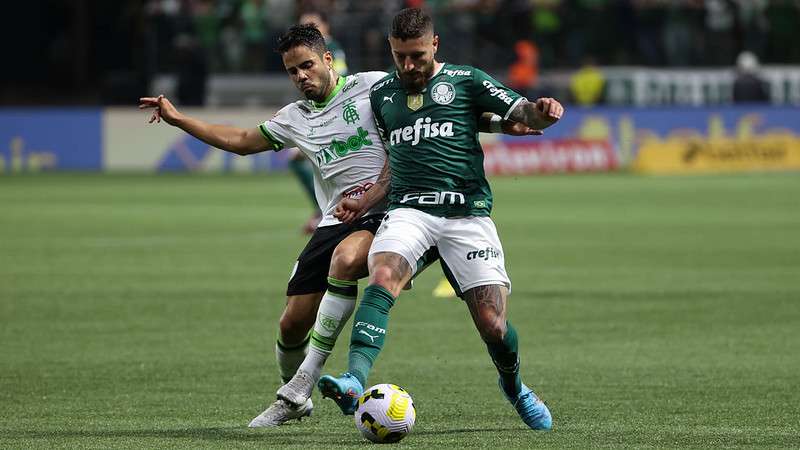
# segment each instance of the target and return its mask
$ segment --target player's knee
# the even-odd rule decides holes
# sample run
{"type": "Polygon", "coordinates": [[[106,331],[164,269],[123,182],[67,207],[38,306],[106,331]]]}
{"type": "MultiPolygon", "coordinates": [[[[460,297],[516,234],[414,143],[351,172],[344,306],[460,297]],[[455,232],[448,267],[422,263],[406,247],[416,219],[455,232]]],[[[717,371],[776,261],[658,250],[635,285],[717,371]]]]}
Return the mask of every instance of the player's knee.
{"type": "Polygon", "coordinates": [[[486,313],[481,315],[477,324],[482,340],[486,343],[498,343],[503,341],[507,330],[505,320],[497,314],[486,313]]]}
{"type": "Polygon", "coordinates": [[[370,275],[370,284],[379,285],[393,293],[400,288],[397,287],[401,281],[398,276],[397,271],[388,265],[377,265],[372,267],[370,275]]]}
{"type": "Polygon", "coordinates": [[[357,251],[348,248],[344,249],[337,247],[332,256],[330,270],[330,275],[335,278],[342,279],[357,279],[361,274],[365,274],[366,270],[366,261],[357,251]]]}

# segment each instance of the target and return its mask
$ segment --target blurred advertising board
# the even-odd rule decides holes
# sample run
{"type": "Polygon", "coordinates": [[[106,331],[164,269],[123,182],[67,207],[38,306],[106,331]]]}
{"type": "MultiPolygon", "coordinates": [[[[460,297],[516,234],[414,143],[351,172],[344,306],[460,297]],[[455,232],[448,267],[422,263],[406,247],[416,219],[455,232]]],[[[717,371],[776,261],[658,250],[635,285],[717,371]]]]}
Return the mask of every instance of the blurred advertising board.
{"type": "Polygon", "coordinates": [[[755,109],[713,111],[698,119],[706,127],[692,127],[682,123],[668,133],[657,135],[643,135],[638,138],[636,156],[632,163],[632,170],[643,173],[668,173],[672,174],[756,171],[771,170],[800,170],[800,108],[770,108],[761,110],[755,109]]]}
{"type": "MultiPolygon", "coordinates": [[[[520,137],[481,133],[487,173],[502,175],[596,172],[629,168],[640,173],[701,173],[758,170],[800,170],[800,107],[745,106],[706,108],[680,107],[650,108],[580,108],[567,106],[566,114],[559,124],[545,130],[544,136],[520,137]]],[[[71,109],[44,108],[0,109],[0,174],[49,170],[90,170],[156,172],[182,171],[197,172],[260,172],[286,169],[288,152],[269,152],[243,157],[217,150],[167,124],[148,124],[149,113],[133,108],[71,109]]],[[[210,122],[252,128],[272,116],[276,109],[207,109],[185,109],[188,114],[210,122]]]]}
{"type": "MultiPolygon", "coordinates": [[[[132,108],[111,108],[106,110],[104,117],[104,136],[103,140],[104,156],[103,168],[110,171],[172,172],[177,171],[204,172],[249,172],[283,170],[287,164],[287,151],[276,152],[268,151],[245,157],[218,150],[165,123],[148,123],[150,113],[132,108]]],[[[210,123],[232,125],[245,128],[252,128],[275,115],[276,109],[200,109],[184,108],[182,112],[210,123]]]]}
{"type": "Polygon", "coordinates": [[[800,170],[800,107],[732,106],[712,108],[568,108],[564,118],[555,126],[546,130],[543,137],[517,137],[481,134],[487,174],[525,174],[604,171],[626,166],[640,173],[697,173],[766,170],[800,170]]]}
{"type": "Polygon", "coordinates": [[[23,173],[58,170],[102,170],[102,109],[12,108],[1,108],[0,113],[0,174],[23,173]]]}

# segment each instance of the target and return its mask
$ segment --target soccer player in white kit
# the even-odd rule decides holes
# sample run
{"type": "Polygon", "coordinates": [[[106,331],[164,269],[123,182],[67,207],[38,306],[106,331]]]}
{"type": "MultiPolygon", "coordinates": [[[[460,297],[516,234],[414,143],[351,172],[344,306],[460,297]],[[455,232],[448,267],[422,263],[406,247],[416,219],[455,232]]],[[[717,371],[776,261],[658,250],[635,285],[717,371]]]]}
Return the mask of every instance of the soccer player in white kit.
{"type": "MultiPolygon", "coordinates": [[[[165,96],[141,98],[139,108],[154,108],[150,122],[164,120],[215,147],[241,155],[297,147],[308,156],[313,165],[316,198],[323,216],[319,226],[297,259],[287,289],[287,303],[280,320],[275,352],[281,377],[285,383],[295,376],[295,383],[287,387],[308,391],[298,403],[287,401],[285,397],[297,398],[298,391],[288,391],[250,423],[251,427],[274,426],[309,415],[313,408],[310,393],[342,327],[353,313],[357,291],[357,280],[367,275],[367,254],[375,232],[385,211],[385,203],[378,201],[364,202],[363,218],[344,224],[334,215],[339,200],[360,198],[369,189],[371,198],[382,199],[388,186],[388,170],[385,151],[374,122],[370,105],[369,90],[374,82],[385,76],[386,72],[363,72],[346,77],[338,75],[332,67],[332,56],[326,49],[323,37],[313,24],[292,27],[278,42],[278,49],[290,78],[307,99],[286,105],[274,117],[251,129],[207,123],[180,113],[165,96]]],[[[521,124],[514,124],[502,130],[510,134],[539,134],[521,124]]],[[[483,129],[488,132],[490,116],[485,117],[483,129]]],[[[422,261],[436,259],[436,252],[431,252],[422,261]]]]}

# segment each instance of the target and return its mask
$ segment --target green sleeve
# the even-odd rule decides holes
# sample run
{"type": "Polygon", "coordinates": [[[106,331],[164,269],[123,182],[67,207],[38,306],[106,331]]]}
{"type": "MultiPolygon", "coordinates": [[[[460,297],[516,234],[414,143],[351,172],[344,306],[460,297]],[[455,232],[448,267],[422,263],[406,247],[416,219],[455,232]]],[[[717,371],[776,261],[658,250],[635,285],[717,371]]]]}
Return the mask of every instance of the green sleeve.
{"type": "Polygon", "coordinates": [[[472,97],[476,104],[476,110],[483,112],[491,112],[507,119],[513,109],[524,97],[512,90],[508,88],[480,69],[473,69],[472,97]]]}
{"type": "Polygon", "coordinates": [[[378,131],[381,138],[384,142],[388,142],[388,135],[386,129],[380,109],[380,104],[378,99],[380,95],[378,91],[370,91],[370,103],[373,114],[374,120],[378,131]]]}

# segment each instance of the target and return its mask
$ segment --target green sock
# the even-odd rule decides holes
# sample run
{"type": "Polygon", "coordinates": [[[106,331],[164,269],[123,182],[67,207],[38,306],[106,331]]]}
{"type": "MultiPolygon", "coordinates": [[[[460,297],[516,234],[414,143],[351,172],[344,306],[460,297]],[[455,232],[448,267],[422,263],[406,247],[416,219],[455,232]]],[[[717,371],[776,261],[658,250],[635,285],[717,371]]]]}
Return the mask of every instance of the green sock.
{"type": "Polygon", "coordinates": [[[370,285],[364,291],[363,297],[353,320],[348,368],[350,373],[357,378],[364,388],[367,388],[366,382],[370,370],[375,360],[383,347],[386,334],[389,310],[393,306],[395,299],[387,289],[377,285],[370,285]]]}
{"type": "Polygon", "coordinates": [[[506,325],[507,330],[502,342],[494,344],[487,343],[487,348],[499,374],[502,386],[507,395],[513,398],[516,397],[521,390],[521,383],[519,366],[518,347],[518,337],[515,328],[507,320],[506,325]]]}
{"type": "Polygon", "coordinates": [[[316,198],[314,189],[313,174],[309,167],[309,163],[304,159],[290,159],[288,165],[291,170],[296,176],[302,185],[304,190],[316,209],[316,198]]]}
{"type": "Polygon", "coordinates": [[[290,346],[285,345],[281,339],[279,331],[276,340],[275,352],[280,375],[284,383],[288,382],[292,378],[303,361],[308,352],[308,346],[310,338],[310,333],[305,337],[303,341],[298,344],[290,346]]]}

